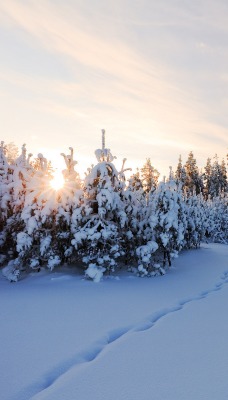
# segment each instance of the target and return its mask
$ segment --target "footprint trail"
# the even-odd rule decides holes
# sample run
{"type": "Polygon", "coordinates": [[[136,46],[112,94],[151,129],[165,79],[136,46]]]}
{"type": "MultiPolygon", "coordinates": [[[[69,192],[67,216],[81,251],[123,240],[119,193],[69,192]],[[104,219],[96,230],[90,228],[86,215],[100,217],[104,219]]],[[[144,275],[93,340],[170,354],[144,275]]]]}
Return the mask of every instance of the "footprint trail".
{"type": "Polygon", "coordinates": [[[70,359],[58,365],[41,379],[32,385],[24,391],[25,397],[21,392],[14,400],[21,399],[26,400],[39,399],[38,395],[50,387],[59,379],[69,372],[72,368],[86,366],[95,361],[108,346],[113,346],[120,340],[124,338],[129,334],[140,334],[140,333],[151,329],[164,318],[169,315],[183,309],[187,304],[207,298],[211,294],[218,292],[228,283],[228,269],[220,277],[220,281],[215,284],[212,288],[202,292],[198,295],[186,298],[181,300],[175,306],[158,311],[149,316],[143,321],[133,326],[132,325],[115,329],[109,332],[102,338],[92,344],[86,349],[76,354],[70,359]]]}

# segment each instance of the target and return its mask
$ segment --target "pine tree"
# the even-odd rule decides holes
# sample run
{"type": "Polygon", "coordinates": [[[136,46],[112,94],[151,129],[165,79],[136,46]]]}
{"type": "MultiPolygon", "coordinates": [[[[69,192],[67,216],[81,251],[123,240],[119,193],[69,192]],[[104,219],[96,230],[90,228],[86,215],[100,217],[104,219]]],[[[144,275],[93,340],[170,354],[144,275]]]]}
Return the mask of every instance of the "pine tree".
{"type": "Polygon", "coordinates": [[[157,187],[159,175],[160,175],[158,171],[152,166],[150,158],[148,158],[147,157],[146,162],[141,169],[141,178],[145,192],[148,193],[152,190],[153,190],[157,187]]]}
{"type": "Polygon", "coordinates": [[[6,196],[8,199],[7,219],[5,229],[5,246],[7,246],[7,253],[8,259],[12,258],[5,271],[5,276],[12,281],[16,281],[19,277],[22,266],[18,257],[18,241],[23,242],[24,249],[25,248],[30,245],[29,238],[26,242],[26,235],[24,235],[24,222],[22,218],[22,214],[24,206],[27,187],[30,177],[31,166],[29,162],[31,157],[30,153],[27,158],[26,153],[27,153],[25,144],[23,144],[21,154],[10,166],[9,171],[9,181],[7,188],[6,196]]]}
{"type": "MultiPolygon", "coordinates": [[[[6,156],[6,149],[4,145],[4,144],[3,140],[1,143],[0,150],[0,246],[1,252],[5,252],[6,251],[5,247],[6,239],[6,232],[5,230],[7,222],[7,219],[9,215],[9,205],[10,199],[8,187],[9,181],[9,165],[6,156]]],[[[3,260],[5,257],[4,255],[3,260]]]]}
{"type": "Polygon", "coordinates": [[[190,249],[194,247],[197,248],[200,246],[201,241],[205,234],[206,229],[205,220],[205,215],[204,202],[202,194],[197,196],[195,195],[190,196],[186,196],[185,203],[186,201],[187,220],[187,224],[185,232],[186,247],[190,249]]]}
{"type": "Polygon", "coordinates": [[[212,171],[211,158],[208,158],[207,161],[206,165],[204,169],[205,169],[205,171],[203,175],[204,183],[204,195],[207,200],[208,198],[208,197],[211,193],[211,187],[212,183],[211,179],[212,171]]]}
{"type": "Polygon", "coordinates": [[[70,147],[71,153],[67,158],[67,168],[65,171],[65,184],[63,188],[57,191],[51,187],[51,177],[48,168],[48,163],[42,154],[38,154],[39,165],[37,162],[36,168],[33,172],[30,182],[27,188],[27,193],[23,210],[21,217],[25,224],[25,228],[22,234],[18,236],[17,250],[18,250],[20,259],[34,269],[39,269],[41,265],[45,265],[52,270],[56,266],[72,257],[73,249],[71,242],[73,238],[73,232],[71,235],[71,224],[75,229],[76,219],[72,216],[81,199],[82,191],[80,187],[79,175],[73,170],[76,163],[73,159],[73,149],[70,147]],[[23,246],[26,242],[26,247],[23,246]]]}
{"type": "Polygon", "coordinates": [[[226,160],[222,159],[221,166],[221,191],[227,192],[228,190],[228,182],[227,171],[225,161],[226,160]]]}
{"type": "Polygon", "coordinates": [[[217,154],[214,157],[214,161],[212,165],[211,174],[211,181],[210,194],[213,198],[214,197],[218,196],[221,192],[226,190],[227,181],[226,176],[226,172],[225,165],[220,165],[219,162],[217,154]]]}
{"type": "MultiPolygon", "coordinates": [[[[42,154],[40,153],[30,162],[31,166],[35,171],[39,171],[41,167],[41,162],[42,154]],[[40,155],[41,157],[41,158],[39,157],[40,155]]],[[[50,178],[53,178],[54,170],[52,164],[50,160],[47,161],[47,165],[45,166],[46,170],[47,173],[50,178]]]]}
{"type": "Polygon", "coordinates": [[[134,262],[136,257],[136,248],[141,245],[144,241],[144,230],[142,222],[144,217],[144,213],[146,206],[147,202],[142,182],[139,175],[139,171],[138,171],[130,177],[128,181],[128,184],[125,189],[122,193],[122,198],[124,206],[124,211],[127,217],[124,227],[121,230],[121,241],[125,254],[125,264],[128,264],[134,262]]]}
{"type": "Polygon", "coordinates": [[[178,251],[182,249],[184,245],[185,218],[184,211],[182,207],[182,194],[181,185],[177,185],[175,181],[171,179],[165,183],[161,183],[158,188],[156,195],[156,213],[158,222],[155,227],[156,237],[156,241],[158,245],[164,256],[164,266],[167,261],[170,267],[171,264],[171,258],[176,255],[178,251]]]}
{"type": "Polygon", "coordinates": [[[14,164],[15,160],[18,158],[19,154],[19,150],[17,146],[16,146],[14,142],[9,142],[11,143],[5,144],[5,151],[7,158],[9,164],[14,164]]]}
{"type": "Polygon", "coordinates": [[[198,194],[202,192],[203,190],[203,184],[202,177],[201,177],[192,151],[191,151],[186,162],[185,167],[186,175],[186,179],[184,187],[188,194],[191,195],[195,193],[198,194]]]}
{"type": "Polygon", "coordinates": [[[97,158],[98,164],[94,166],[86,177],[84,184],[85,198],[90,214],[85,218],[85,222],[78,232],[75,232],[73,242],[75,246],[83,254],[84,253],[83,261],[87,265],[86,276],[98,282],[105,272],[112,272],[116,266],[116,259],[121,255],[120,246],[120,230],[125,226],[127,217],[124,211],[124,205],[122,199],[122,194],[123,180],[112,162],[114,159],[109,149],[105,148],[105,133],[103,129],[102,134],[102,149],[95,150],[95,154],[97,158]]]}
{"type": "Polygon", "coordinates": [[[140,177],[140,173],[138,168],[136,171],[136,173],[132,174],[128,180],[129,188],[130,186],[132,191],[136,191],[138,190],[143,191],[143,183],[140,177]]]}
{"type": "Polygon", "coordinates": [[[182,158],[180,154],[177,167],[175,174],[175,178],[177,182],[182,184],[182,186],[184,186],[186,181],[186,173],[185,169],[182,164],[182,158]]]}
{"type": "Polygon", "coordinates": [[[82,183],[79,175],[75,168],[78,162],[74,160],[74,152],[72,147],[69,147],[70,153],[69,155],[61,154],[64,158],[66,164],[66,168],[63,172],[65,183],[63,189],[59,191],[58,206],[56,216],[57,232],[57,239],[61,244],[61,261],[68,262],[79,258],[78,257],[74,250],[74,246],[71,244],[74,237],[74,232],[78,230],[82,223],[83,217],[88,211],[85,204],[82,183]]]}
{"type": "Polygon", "coordinates": [[[220,196],[208,199],[205,203],[205,223],[206,239],[214,242],[228,244],[228,193],[221,193],[220,196]]]}

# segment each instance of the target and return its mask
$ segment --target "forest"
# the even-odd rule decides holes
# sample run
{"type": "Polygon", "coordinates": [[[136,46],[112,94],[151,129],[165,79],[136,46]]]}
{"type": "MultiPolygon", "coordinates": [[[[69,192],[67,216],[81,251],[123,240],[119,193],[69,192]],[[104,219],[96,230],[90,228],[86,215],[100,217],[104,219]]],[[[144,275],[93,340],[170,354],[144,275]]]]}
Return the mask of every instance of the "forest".
{"type": "Polygon", "coordinates": [[[62,188],[56,190],[52,187],[53,169],[50,162],[41,153],[33,160],[31,154],[27,154],[26,145],[22,146],[20,156],[14,143],[5,144],[1,141],[0,154],[0,260],[3,275],[10,281],[16,281],[31,270],[40,271],[43,267],[51,270],[60,265],[79,266],[84,276],[98,283],[105,274],[111,274],[120,268],[142,277],[163,275],[181,250],[199,247],[202,241],[222,243],[228,243],[228,188],[227,167],[228,156],[220,162],[216,154],[213,159],[209,158],[203,170],[199,169],[192,150],[184,163],[180,155],[175,169],[170,167],[168,179],[159,180],[159,173],[148,158],[144,165],[126,179],[125,158],[120,172],[116,169],[111,151],[106,148],[103,140],[101,149],[95,151],[97,164],[88,168],[83,180],[76,171],[73,148],[69,147],[69,154],[62,153],[66,166],[62,173],[64,181],[62,188]]]}

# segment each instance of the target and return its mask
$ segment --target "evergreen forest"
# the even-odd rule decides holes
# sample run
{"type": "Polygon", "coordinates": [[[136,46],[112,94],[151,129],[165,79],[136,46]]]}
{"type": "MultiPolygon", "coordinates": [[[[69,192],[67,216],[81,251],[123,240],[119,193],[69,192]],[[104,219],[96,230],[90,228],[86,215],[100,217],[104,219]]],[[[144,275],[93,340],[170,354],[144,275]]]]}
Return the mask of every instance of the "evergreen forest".
{"type": "Polygon", "coordinates": [[[16,281],[31,270],[40,271],[43,267],[52,270],[59,266],[78,266],[85,277],[98,283],[104,275],[112,274],[120,268],[142,277],[163,275],[181,250],[199,247],[202,241],[211,241],[221,243],[228,243],[228,187],[227,166],[228,156],[220,162],[217,156],[208,159],[203,170],[199,170],[192,150],[184,163],[180,155],[176,168],[171,167],[167,178],[160,179],[159,172],[152,164],[149,157],[145,164],[134,173],[127,172],[130,177],[126,180],[125,158],[120,172],[116,169],[113,155],[105,146],[105,134],[102,130],[102,148],[95,151],[97,164],[88,168],[82,180],[77,171],[73,148],[69,147],[69,154],[61,153],[66,165],[63,171],[64,185],[59,191],[52,188],[53,169],[50,162],[40,153],[34,160],[31,154],[27,154],[26,146],[23,144],[20,155],[14,143],[5,144],[1,141],[0,152],[0,260],[4,276],[11,281],[16,281]]]}

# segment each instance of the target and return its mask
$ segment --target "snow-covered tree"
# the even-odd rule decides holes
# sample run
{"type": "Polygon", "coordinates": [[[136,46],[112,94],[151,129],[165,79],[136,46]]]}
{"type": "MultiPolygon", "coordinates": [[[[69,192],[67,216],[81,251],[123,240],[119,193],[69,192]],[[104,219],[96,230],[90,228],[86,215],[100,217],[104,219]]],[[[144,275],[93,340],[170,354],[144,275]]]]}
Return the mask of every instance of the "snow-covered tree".
{"type": "MultiPolygon", "coordinates": [[[[73,253],[71,229],[72,217],[74,209],[78,205],[82,191],[80,188],[80,182],[77,174],[72,167],[69,171],[65,172],[65,184],[61,190],[54,190],[51,186],[50,174],[49,174],[47,161],[42,154],[38,154],[38,158],[40,162],[39,170],[33,170],[33,174],[27,188],[27,193],[24,206],[21,217],[25,224],[25,229],[17,236],[17,249],[20,259],[34,269],[39,269],[41,265],[45,265],[51,269],[67,260],[73,253]]],[[[76,164],[73,159],[73,151],[71,148],[71,154],[67,160],[67,168],[69,164],[76,164]]]]}
{"type": "MultiPolygon", "coordinates": [[[[8,187],[10,174],[9,176],[9,165],[6,156],[6,151],[3,140],[1,143],[0,150],[0,248],[2,253],[5,249],[6,237],[6,232],[5,228],[7,223],[7,221],[9,214],[9,209],[10,197],[8,187]]],[[[2,259],[6,257],[2,255],[2,259]]]]}
{"type": "Polygon", "coordinates": [[[175,172],[175,178],[178,183],[180,182],[182,185],[183,187],[186,181],[186,172],[184,167],[182,163],[182,158],[180,154],[179,158],[177,168],[175,172]]]}
{"type": "Polygon", "coordinates": [[[186,162],[184,167],[186,172],[186,179],[183,187],[189,195],[202,193],[203,189],[203,184],[202,177],[200,173],[196,163],[196,159],[195,159],[192,151],[191,151],[186,162]]]}
{"type": "Polygon", "coordinates": [[[214,242],[223,243],[228,243],[228,193],[221,193],[219,197],[209,198],[205,205],[204,209],[205,215],[205,236],[206,240],[209,240],[214,242]]]}
{"type": "Polygon", "coordinates": [[[31,154],[27,155],[25,143],[22,147],[21,155],[11,164],[8,170],[8,182],[5,193],[5,199],[7,203],[7,219],[4,231],[5,246],[7,246],[7,257],[8,259],[12,258],[11,266],[7,273],[10,280],[17,280],[20,274],[20,264],[17,255],[17,240],[18,236],[24,229],[24,222],[21,216],[23,211],[28,181],[29,183],[31,169],[30,162],[31,154]]]}
{"type": "Polygon", "coordinates": [[[120,230],[121,236],[121,243],[125,253],[125,264],[128,265],[133,262],[138,258],[136,254],[136,248],[141,245],[144,241],[143,236],[143,230],[142,221],[144,216],[144,212],[147,203],[146,194],[143,188],[143,185],[139,175],[138,171],[129,178],[128,183],[122,192],[122,199],[125,213],[127,217],[124,227],[120,230]]]}
{"type": "Polygon", "coordinates": [[[172,179],[164,183],[160,183],[156,195],[156,215],[158,222],[155,227],[155,237],[160,249],[164,256],[164,265],[168,262],[169,267],[171,264],[171,258],[176,256],[179,251],[184,247],[184,236],[186,221],[185,211],[182,199],[182,194],[181,185],[179,185],[172,179]]]}
{"type": "Polygon", "coordinates": [[[204,201],[202,195],[193,195],[191,196],[186,196],[187,218],[187,225],[185,233],[186,247],[189,248],[195,247],[196,248],[200,246],[200,243],[205,234],[206,225],[205,224],[205,210],[204,206],[205,202],[204,201]]]}
{"type": "Polygon", "coordinates": [[[221,191],[228,192],[228,180],[226,164],[224,159],[222,159],[221,166],[221,191]]]}
{"type": "Polygon", "coordinates": [[[211,182],[210,193],[211,197],[217,197],[221,192],[226,190],[227,184],[226,169],[224,163],[221,166],[219,163],[218,157],[216,154],[214,157],[214,161],[211,168],[211,182]]]}
{"type": "Polygon", "coordinates": [[[205,168],[204,167],[205,172],[203,173],[204,187],[204,196],[207,200],[211,193],[211,186],[212,182],[211,181],[212,167],[211,162],[211,158],[207,158],[207,162],[205,168]]]}
{"type": "Polygon", "coordinates": [[[126,222],[127,217],[124,211],[123,202],[121,196],[123,182],[113,163],[114,158],[109,149],[105,148],[105,133],[103,129],[102,134],[102,148],[94,151],[98,161],[97,165],[93,167],[85,179],[84,188],[87,205],[91,211],[85,221],[84,226],[75,232],[73,243],[76,249],[79,248],[82,254],[84,253],[83,260],[87,266],[86,275],[96,281],[100,280],[104,272],[112,272],[116,266],[116,259],[121,256],[120,245],[120,234],[119,229],[124,227],[126,222]]]}
{"type": "MultiPolygon", "coordinates": [[[[38,153],[38,156],[33,159],[30,163],[32,168],[36,171],[40,171],[41,167],[41,160],[38,153]]],[[[45,168],[46,172],[50,178],[50,179],[53,178],[54,170],[54,169],[50,160],[46,160],[45,163],[46,163],[45,168]]]]}
{"type": "Polygon", "coordinates": [[[139,170],[137,169],[136,173],[132,174],[129,179],[128,181],[132,191],[141,191],[142,194],[143,190],[143,183],[141,179],[139,170]]]}
{"type": "Polygon", "coordinates": [[[17,146],[14,142],[10,142],[10,143],[5,144],[5,150],[7,158],[9,164],[14,164],[15,160],[18,158],[19,154],[19,150],[17,146]]]}

